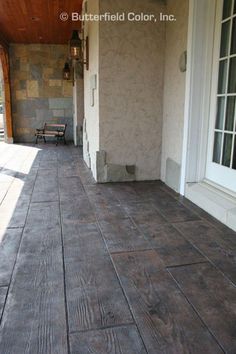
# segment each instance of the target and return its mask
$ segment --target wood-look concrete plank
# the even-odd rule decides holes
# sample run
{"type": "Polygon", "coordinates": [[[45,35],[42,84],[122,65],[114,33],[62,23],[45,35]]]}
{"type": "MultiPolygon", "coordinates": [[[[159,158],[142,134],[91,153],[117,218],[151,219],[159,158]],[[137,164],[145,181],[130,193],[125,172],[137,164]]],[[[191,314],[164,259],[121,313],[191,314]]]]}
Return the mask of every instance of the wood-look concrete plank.
{"type": "Polygon", "coordinates": [[[43,202],[41,203],[32,203],[30,206],[29,211],[26,222],[26,226],[32,229],[33,228],[37,230],[38,229],[44,230],[45,229],[52,229],[60,227],[60,216],[59,203],[57,202],[43,202]]]}
{"type": "Polygon", "coordinates": [[[66,202],[70,200],[77,200],[86,197],[86,194],[82,183],[80,177],[76,176],[72,176],[74,177],[60,177],[58,182],[59,184],[59,191],[60,199],[62,202],[66,202]]]}
{"type": "Polygon", "coordinates": [[[55,203],[33,204],[30,209],[22,239],[11,283],[3,317],[0,338],[0,353],[36,353],[44,354],[59,353],[64,354],[68,352],[67,343],[67,332],[65,306],[63,263],[60,226],[58,222],[59,216],[59,208],[55,206],[55,203]]]}
{"type": "Polygon", "coordinates": [[[209,223],[205,221],[201,220],[201,221],[182,223],[175,224],[175,227],[181,232],[184,237],[188,240],[196,247],[207,257],[229,278],[236,284],[236,234],[232,230],[230,233],[226,234],[219,231],[209,223]]]}
{"type": "Polygon", "coordinates": [[[120,219],[100,220],[99,223],[102,233],[107,245],[108,249],[110,253],[137,250],[150,249],[150,244],[129,218],[124,219],[120,219]]]}
{"type": "Polygon", "coordinates": [[[198,262],[206,261],[205,257],[199,253],[200,252],[180,234],[172,225],[168,224],[151,223],[149,224],[139,224],[139,230],[143,233],[150,244],[156,251],[158,255],[163,261],[166,266],[173,266],[198,262]]]}
{"type": "Polygon", "coordinates": [[[9,287],[2,287],[1,285],[0,290],[0,319],[2,316],[3,312],[6,299],[8,288],[9,287]]]}
{"type": "Polygon", "coordinates": [[[152,223],[158,223],[162,224],[167,222],[165,218],[156,210],[155,205],[151,202],[143,202],[141,203],[131,203],[127,206],[128,205],[124,206],[124,208],[127,213],[134,221],[137,225],[145,223],[151,224],[152,223]]]}
{"type": "Polygon", "coordinates": [[[10,283],[11,276],[19,247],[21,237],[22,233],[22,229],[7,229],[5,230],[0,230],[0,286],[7,285],[11,284],[10,283]]]}
{"type": "Polygon", "coordinates": [[[120,204],[118,199],[114,196],[109,187],[109,186],[104,185],[100,184],[102,185],[92,185],[86,186],[86,192],[91,202],[96,205],[102,205],[105,207],[116,205],[118,205],[120,204]]]}
{"type": "Polygon", "coordinates": [[[222,353],[221,349],[208,330],[184,297],[171,277],[162,267],[162,263],[154,250],[119,254],[112,255],[113,261],[127,297],[136,322],[148,352],[149,354],[168,353],[222,353]]]}
{"type": "Polygon", "coordinates": [[[85,332],[81,333],[77,333],[70,335],[71,354],[113,354],[117,353],[132,354],[145,354],[147,353],[144,347],[141,339],[137,330],[135,326],[131,325],[132,326],[124,326],[93,331],[85,332]]]}
{"type": "Polygon", "coordinates": [[[86,197],[82,197],[78,199],[75,199],[72,197],[66,201],[62,201],[61,204],[61,210],[62,220],[63,222],[72,221],[70,222],[91,223],[96,222],[96,217],[91,204],[88,198],[86,197]]]}
{"type": "Polygon", "coordinates": [[[168,222],[175,223],[181,222],[190,221],[200,220],[200,217],[193,211],[187,208],[177,201],[173,201],[173,202],[168,203],[165,205],[159,204],[161,203],[156,203],[156,207],[162,214],[168,222]]]}
{"type": "Polygon", "coordinates": [[[63,223],[64,257],[65,255],[65,275],[67,296],[68,316],[69,326],[70,332],[101,328],[114,325],[124,324],[132,322],[132,318],[114,269],[107,252],[100,233],[94,224],[85,225],[79,224],[73,227],[67,222],[66,227],[63,223]]]}
{"type": "Polygon", "coordinates": [[[133,322],[129,309],[115,274],[112,268],[112,264],[107,256],[102,259],[88,257],[87,262],[80,262],[76,261],[70,262],[66,262],[66,280],[67,298],[68,314],[69,328],[69,332],[103,328],[109,326],[119,325],[133,322]]]}
{"type": "Polygon", "coordinates": [[[88,223],[80,224],[82,223],[73,222],[67,221],[69,222],[63,222],[62,227],[63,238],[64,248],[64,253],[67,262],[72,261],[86,261],[89,259],[93,259],[93,257],[102,257],[109,254],[106,247],[101,234],[96,224],[94,223],[86,224],[88,223]]]}
{"type": "MultiPolygon", "coordinates": [[[[46,202],[55,201],[59,200],[58,185],[57,175],[58,174],[54,173],[51,175],[46,175],[48,176],[41,175],[37,176],[35,183],[33,192],[32,197],[32,202],[46,202]]],[[[47,171],[51,171],[55,172],[53,170],[49,170],[47,171]]]]}
{"type": "Polygon", "coordinates": [[[209,263],[194,265],[170,269],[171,273],[188,299],[194,307],[220,344],[221,344],[226,353],[236,353],[236,338],[235,334],[236,316],[236,289],[229,280],[226,279],[214,266],[209,263]]]}

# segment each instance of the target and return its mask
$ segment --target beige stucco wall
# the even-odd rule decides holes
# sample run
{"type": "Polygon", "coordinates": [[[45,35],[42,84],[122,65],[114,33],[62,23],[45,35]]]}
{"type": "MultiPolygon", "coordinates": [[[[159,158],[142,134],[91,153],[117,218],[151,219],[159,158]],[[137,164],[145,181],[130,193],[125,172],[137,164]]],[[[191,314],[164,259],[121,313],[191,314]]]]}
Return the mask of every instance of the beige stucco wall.
{"type": "MultiPolygon", "coordinates": [[[[165,38],[165,23],[160,21],[154,22],[139,22],[133,23],[127,22],[101,22],[99,38],[99,70],[100,90],[99,97],[100,105],[99,109],[100,121],[100,149],[106,151],[107,162],[121,165],[132,164],[136,165],[136,176],[138,180],[156,179],[160,178],[162,121],[163,84],[165,38]]],[[[158,19],[160,12],[164,12],[165,6],[163,1],[144,0],[100,0],[100,13],[110,12],[115,13],[129,12],[134,11],[155,14],[158,19]]]]}
{"type": "MultiPolygon", "coordinates": [[[[181,166],[183,134],[184,116],[185,88],[186,74],[179,71],[179,60],[181,53],[187,49],[188,14],[188,6],[189,0],[167,0],[167,13],[175,14],[176,22],[166,22],[166,38],[165,61],[164,92],[163,119],[162,146],[162,158],[161,179],[165,182],[167,182],[168,178],[166,168],[166,163],[167,159],[170,159],[180,167],[181,166]]],[[[180,172],[180,168],[176,173],[176,175],[169,178],[171,180],[178,178],[178,171],[180,172]]],[[[171,169],[168,173],[172,173],[171,169]]]]}
{"type": "MultiPolygon", "coordinates": [[[[84,124],[83,143],[84,158],[87,164],[91,169],[94,177],[96,177],[96,153],[99,149],[99,72],[98,68],[99,64],[99,22],[86,21],[85,24],[85,36],[89,35],[89,69],[88,71],[84,65],[84,116],[85,120],[84,124]],[[94,106],[91,105],[91,90],[90,86],[92,75],[96,75],[97,88],[94,91],[94,106]]],[[[99,14],[99,0],[87,0],[87,7],[88,13],[95,14],[99,14]]]]}

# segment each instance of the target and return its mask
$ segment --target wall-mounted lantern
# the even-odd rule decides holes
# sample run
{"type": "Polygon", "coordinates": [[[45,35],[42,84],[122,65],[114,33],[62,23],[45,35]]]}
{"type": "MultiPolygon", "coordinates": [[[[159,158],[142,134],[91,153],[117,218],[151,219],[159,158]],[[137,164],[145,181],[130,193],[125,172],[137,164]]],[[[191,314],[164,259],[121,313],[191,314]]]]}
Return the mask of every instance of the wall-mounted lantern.
{"type": "MultiPolygon", "coordinates": [[[[89,45],[88,36],[84,39],[80,39],[79,35],[78,30],[73,30],[71,40],[70,38],[69,45],[69,50],[71,59],[73,59],[77,60],[85,65],[87,70],[89,69],[89,45]]],[[[82,38],[84,34],[82,31],[82,38]]]]}

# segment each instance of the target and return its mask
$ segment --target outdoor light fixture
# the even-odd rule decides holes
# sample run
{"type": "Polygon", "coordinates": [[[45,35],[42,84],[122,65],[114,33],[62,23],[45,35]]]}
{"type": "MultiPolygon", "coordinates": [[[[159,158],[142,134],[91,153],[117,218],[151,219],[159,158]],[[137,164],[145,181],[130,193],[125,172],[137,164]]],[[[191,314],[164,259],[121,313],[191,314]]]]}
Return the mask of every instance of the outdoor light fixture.
{"type": "MultiPolygon", "coordinates": [[[[72,36],[70,41],[69,43],[69,47],[70,55],[71,59],[73,59],[77,60],[82,63],[86,65],[86,68],[88,71],[89,67],[89,46],[88,37],[87,35],[86,39],[80,39],[79,35],[78,30],[73,30],[72,36]],[[85,55],[84,54],[84,49],[85,51],[85,55]],[[84,59],[84,55],[85,57],[85,61],[84,59]]],[[[83,31],[82,34],[83,36],[83,31]]]]}
{"type": "Polygon", "coordinates": [[[70,80],[71,72],[70,67],[68,62],[66,62],[63,69],[63,79],[66,80],[70,80]]]}

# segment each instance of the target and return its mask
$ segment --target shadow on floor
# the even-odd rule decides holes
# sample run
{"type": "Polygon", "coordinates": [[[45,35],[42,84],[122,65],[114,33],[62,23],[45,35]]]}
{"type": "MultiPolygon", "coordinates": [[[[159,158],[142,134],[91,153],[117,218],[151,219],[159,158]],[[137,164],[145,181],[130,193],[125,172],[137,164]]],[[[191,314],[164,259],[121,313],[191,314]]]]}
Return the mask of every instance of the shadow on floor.
{"type": "Polygon", "coordinates": [[[235,325],[236,321],[236,269],[235,265],[236,247],[236,234],[187,200],[173,192],[159,181],[107,184],[96,184],[82,159],[81,151],[73,146],[38,145],[34,146],[0,144],[0,308],[1,314],[0,341],[0,353],[80,353],[125,353],[129,354],[150,353],[219,353],[236,351],[235,325]]]}

